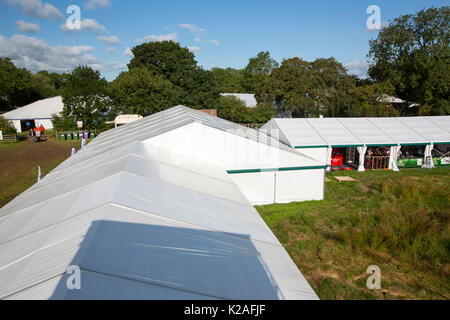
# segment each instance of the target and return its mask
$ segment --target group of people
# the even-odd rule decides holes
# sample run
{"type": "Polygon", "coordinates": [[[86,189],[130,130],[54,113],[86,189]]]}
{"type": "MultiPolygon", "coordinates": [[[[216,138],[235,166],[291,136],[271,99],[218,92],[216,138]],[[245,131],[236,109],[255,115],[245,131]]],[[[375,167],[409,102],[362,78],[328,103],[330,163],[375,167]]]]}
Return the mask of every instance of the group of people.
{"type": "Polygon", "coordinates": [[[42,137],[46,136],[45,135],[45,129],[43,125],[42,124],[38,127],[35,127],[31,129],[30,130],[30,135],[32,138],[33,142],[37,141],[41,141],[42,137]]]}

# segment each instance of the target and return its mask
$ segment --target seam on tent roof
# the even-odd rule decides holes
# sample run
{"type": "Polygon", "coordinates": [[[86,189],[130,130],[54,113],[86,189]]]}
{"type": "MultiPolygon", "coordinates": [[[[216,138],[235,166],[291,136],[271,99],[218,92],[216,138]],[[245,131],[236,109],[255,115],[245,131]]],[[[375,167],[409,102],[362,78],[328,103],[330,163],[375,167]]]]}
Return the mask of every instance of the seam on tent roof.
{"type": "MultiPolygon", "coordinates": [[[[112,162],[120,162],[117,160],[125,160],[125,165],[129,157],[134,156],[149,162],[153,161],[161,164],[182,170],[201,176],[225,183],[230,185],[237,186],[233,181],[229,180],[229,181],[204,174],[203,173],[188,169],[184,167],[174,165],[167,162],[162,161],[152,158],[137,154],[135,149],[128,154],[109,160],[101,165],[109,164],[112,162]]],[[[57,179],[61,179],[69,176],[81,171],[85,171],[86,168],[81,167],[76,169],[75,171],[57,178],[57,179]]],[[[51,172],[45,176],[53,175],[53,176],[57,173],[64,173],[65,170],[71,167],[67,167],[55,172],[51,172]]],[[[33,189],[33,191],[43,189],[41,188],[37,189],[33,189]]],[[[217,167],[218,171],[223,168],[217,167]]],[[[84,162],[79,162],[76,164],[80,164],[84,162]]],[[[100,156],[102,155],[97,155],[100,156]]],[[[163,180],[158,180],[161,181],[163,180]]]]}
{"type": "Polygon", "coordinates": [[[309,118],[305,118],[305,120],[308,124],[317,134],[322,140],[325,143],[329,146],[331,145],[329,143],[318,131],[311,123],[308,119],[309,118]]]}
{"type": "Polygon", "coordinates": [[[369,119],[371,118],[366,118],[373,126],[382,132],[385,136],[389,138],[395,142],[396,142],[397,145],[400,145],[400,143],[395,139],[388,134],[384,130],[380,128],[374,123],[369,119]]]}
{"type": "MultiPolygon", "coordinates": [[[[431,125],[436,127],[444,131],[445,132],[449,133],[450,131],[440,126],[439,124],[435,123],[428,119],[428,117],[422,117],[423,119],[431,125]]],[[[450,120],[450,117],[449,118],[450,120]]]]}
{"type": "Polygon", "coordinates": [[[365,146],[365,143],[362,141],[349,129],[338,119],[340,118],[335,118],[339,124],[340,123],[343,127],[343,128],[349,132],[356,140],[360,142],[362,146],[365,146]]]}
{"type": "MultiPolygon", "coordinates": [[[[134,208],[113,202],[111,202],[105,205],[110,205],[125,209],[127,210],[134,211],[139,214],[144,215],[149,215],[154,216],[161,219],[182,224],[189,226],[224,234],[231,237],[237,237],[235,238],[250,240],[260,242],[260,243],[273,245],[278,247],[282,247],[278,239],[274,235],[270,229],[261,217],[257,214],[254,215],[257,220],[262,223],[266,227],[269,234],[273,235],[278,243],[269,242],[262,240],[254,238],[246,237],[232,233],[228,231],[225,231],[213,228],[187,222],[166,217],[159,214],[147,212],[139,209],[134,208]]],[[[230,245],[241,249],[243,248],[239,246],[230,245]]],[[[252,207],[251,208],[252,210],[256,210],[252,207]]]]}
{"type": "MultiPolygon", "coordinates": [[[[233,200],[223,198],[209,194],[199,191],[175,185],[152,178],[147,178],[123,169],[121,171],[117,172],[105,177],[92,182],[73,189],[67,191],[48,199],[37,202],[20,209],[16,210],[4,215],[0,215],[0,219],[0,220],[9,216],[13,214],[17,214],[22,211],[33,207],[52,200],[68,194],[90,185],[94,184],[98,182],[123,173],[136,176],[147,180],[151,180],[177,187],[183,189],[193,192],[195,192],[219,199],[232,202],[240,205],[252,207],[250,203],[247,200],[247,205],[245,203],[237,202],[233,200]]],[[[28,192],[33,192],[46,191],[42,188],[35,190],[27,190],[21,194],[22,196],[28,192]]],[[[0,214],[2,210],[0,208],[0,214]]],[[[46,187],[51,187],[50,185],[46,187]]],[[[245,200],[246,198],[243,194],[245,200]]]]}
{"type": "MultiPolygon", "coordinates": [[[[241,194],[245,200],[246,200],[247,204],[233,200],[214,195],[200,191],[177,185],[167,182],[159,180],[156,178],[142,176],[132,172],[130,172],[126,170],[122,170],[121,174],[122,173],[125,173],[131,175],[147,180],[157,181],[158,183],[163,184],[169,185],[174,187],[190,191],[191,192],[195,192],[200,194],[227,201],[232,202],[239,205],[252,207],[250,203],[245,196],[241,193],[241,194]]],[[[240,189],[238,189],[239,191],[240,193],[240,189]]],[[[236,185],[235,186],[238,188],[236,185]]]]}
{"type": "MultiPolygon", "coordinates": [[[[18,237],[8,240],[0,244],[0,246],[6,245],[21,239],[47,230],[67,221],[77,218],[94,210],[97,210],[109,206],[113,206],[134,212],[136,214],[147,216],[151,216],[159,219],[177,223],[196,228],[201,229],[212,231],[225,234],[229,236],[244,239],[248,239],[247,237],[241,236],[225,231],[208,227],[202,226],[179,220],[170,218],[162,215],[133,208],[122,204],[116,203],[112,201],[108,201],[97,206],[84,210],[64,219],[55,222],[18,237]]],[[[21,260],[26,256],[32,255],[36,252],[41,250],[43,248],[39,248],[28,254],[11,262],[6,265],[0,267],[0,271],[5,268],[21,260]]],[[[251,240],[256,241],[263,243],[279,246],[281,245],[253,238],[251,240]]],[[[45,247],[49,247],[52,245],[48,245],[45,247]]],[[[265,226],[268,226],[263,222],[265,226]]],[[[59,241],[55,243],[62,242],[59,241]]]]}
{"type": "MultiPolygon", "coordinates": [[[[441,127],[441,125],[437,123],[436,123],[429,119],[429,118],[433,118],[429,116],[425,118],[427,119],[426,120],[433,124],[434,125],[442,129],[448,133],[450,133],[450,131],[445,127],[441,127]]],[[[450,119],[450,116],[445,116],[445,117],[450,119]]]]}
{"type": "MultiPolygon", "coordinates": [[[[60,194],[45,200],[39,201],[32,204],[24,207],[3,215],[1,214],[4,207],[0,209],[0,220],[2,219],[21,212],[24,210],[31,208],[44,203],[63,196],[73,192],[101,181],[112,177],[121,173],[122,171],[113,174],[97,180],[87,184],[83,185],[71,190],[69,190],[60,194]]],[[[30,190],[28,189],[18,196],[26,195],[28,191],[29,192],[35,190],[30,190]]],[[[17,198],[13,199],[10,203],[14,201],[17,198]]],[[[38,189],[41,190],[43,189],[38,189]]]]}
{"type": "Polygon", "coordinates": [[[421,134],[412,127],[411,127],[407,124],[402,121],[400,117],[396,118],[394,118],[398,121],[415,133],[419,136],[423,138],[423,139],[429,143],[427,143],[428,145],[431,141],[421,134]]]}

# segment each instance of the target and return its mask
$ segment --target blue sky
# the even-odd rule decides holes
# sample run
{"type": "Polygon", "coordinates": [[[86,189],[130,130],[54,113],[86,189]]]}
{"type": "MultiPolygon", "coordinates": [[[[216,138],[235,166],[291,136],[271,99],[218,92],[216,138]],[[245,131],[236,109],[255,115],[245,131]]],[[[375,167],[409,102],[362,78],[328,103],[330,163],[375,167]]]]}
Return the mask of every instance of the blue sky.
{"type": "Polygon", "coordinates": [[[367,67],[368,41],[377,36],[377,32],[367,32],[366,21],[369,16],[365,11],[370,4],[378,5],[381,10],[381,20],[385,22],[404,14],[414,13],[425,7],[450,5],[449,1],[416,0],[376,1],[324,1],[280,0],[276,1],[254,0],[227,1],[205,0],[180,1],[108,0],[57,1],[43,0],[0,0],[0,56],[9,56],[17,66],[27,68],[35,72],[42,69],[60,72],[69,70],[80,63],[89,65],[100,70],[103,76],[112,81],[124,69],[131,58],[125,51],[144,41],[153,41],[172,39],[189,48],[195,53],[197,61],[206,68],[217,67],[243,68],[250,58],[263,50],[268,50],[276,60],[298,56],[309,61],[324,57],[334,57],[341,62],[353,73],[363,76],[367,67]],[[81,8],[82,31],[73,32],[62,27],[69,16],[65,11],[69,5],[77,5],[81,8]]]}

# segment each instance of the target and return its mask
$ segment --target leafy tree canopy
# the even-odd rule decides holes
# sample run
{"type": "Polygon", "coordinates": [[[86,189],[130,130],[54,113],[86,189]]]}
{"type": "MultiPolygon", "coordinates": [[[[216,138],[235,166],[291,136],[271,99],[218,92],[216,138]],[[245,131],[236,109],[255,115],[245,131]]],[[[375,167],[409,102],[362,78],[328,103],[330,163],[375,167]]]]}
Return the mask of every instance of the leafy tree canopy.
{"type": "Polygon", "coordinates": [[[137,114],[145,116],[155,113],[174,106],[178,104],[180,94],[179,89],[167,79],[160,75],[154,75],[150,70],[145,67],[136,67],[127,72],[123,72],[111,83],[111,96],[116,107],[116,112],[128,114],[137,114]]]}
{"type": "Polygon", "coordinates": [[[213,79],[212,73],[203,69],[198,66],[193,54],[186,48],[181,47],[180,44],[171,41],[145,43],[135,47],[132,50],[134,57],[130,62],[128,66],[130,70],[139,67],[146,67],[155,75],[161,75],[178,87],[180,91],[179,103],[194,108],[211,108],[215,106],[220,93],[213,79]]]}
{"type": "Polygon", "coordinates": [[[100,72],[86,66],[79,66],[72,71],[67,77],[64,86],[62,95],[64,106],[62,114],[63,118],[71,118],[77,121],[83,121],[84,127],[90,129],[102,126],[111,108],[111,103],[110,99],[107,95],[107,81],[100,77],[100,72]]]}
{"type": "Polygon", "coordinates": [[[420,114],[450,114],[449,94],[450,88],[450,51],[449,46],[450,34],[449,30],[450,20],[450,6],[440,8],[433,8],[422,10],[415,14],[402,16],[393,20],[388,27],[382,29],[376,39],[370,41],[370,50],[368,56],[371,60],[369,75],[374,79],[381,82],[389,82],[395,90],[395,95],[407,101],[421,103],[420,114]]]}

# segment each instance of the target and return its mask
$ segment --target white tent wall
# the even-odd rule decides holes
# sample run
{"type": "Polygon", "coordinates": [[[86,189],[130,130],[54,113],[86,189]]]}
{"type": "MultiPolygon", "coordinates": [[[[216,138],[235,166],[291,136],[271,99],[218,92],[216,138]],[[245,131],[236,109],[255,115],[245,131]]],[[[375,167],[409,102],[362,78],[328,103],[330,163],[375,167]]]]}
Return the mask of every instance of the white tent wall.
{"type": "Polygon", "coordinates": [[[317,160],[318,161],[323,164],[326,165],[328,160],[328,149],[327,147],[314,148],[310,148],[304,147],[306,148],[295,148],[295,151],[299,153],[300,154],[305,155],[317,160]]]}
{"type": "Polygon", "coordinates": [[[321,169],[319,170],[309,170],[287,171],[277,171],[275,177],[275,203],[287,203],[295,201],[324,200],[324,179],[325,171],[321,169]]]}
{"type": "Polygon", "coordinates": [[[239,188],[252,205],[262,205],[271,204],[275,203],[275,172],[259,172],[257,173],[252,173],[230,174],[230,177],[232,180],[239,188]]]}
{"type": "Polygon", "coordinates": [[[21,121],[19,120],[10,120],[18,133],[19,133],[23,132],[21,130],[21,121]]]}
{"type": "MultiPolygon", "coordinates": [[[[315,160],[294,151],[279,150],[278,146],[272,146],[236,135],[232,133],[206,126],[200,123],[195,122],[146,140],[145,143],[162,148],[171,148],[175,153],[184,155],[190,159],[195,159],[224,168],[231,174],[232,178],[252,204],[262,204],[275,203],[279,198],[283,202],[317,199],[323,199],[323,178],[318,180],[311,184],[309,179],[317,179],[317,175],[313,174],[305,179],[305,173],[296,174],[297,170],[286,171],[282,176],[289,175],[303,178],[297,182],[293,179],[282,179],[276,183],[272,182],[274,174],[266,171],[276,171],[280,168],[312,168],[305,171],[314,170],[324,171],[324,163],[315,160]],[[305,195],[305,187],[301,187],[311,185],[311,190],[305,195]],[[278,198],[273,198],[276,193],[278,198]]],[[[265,139],[263,134],[260,139],[265,139]]]]}

